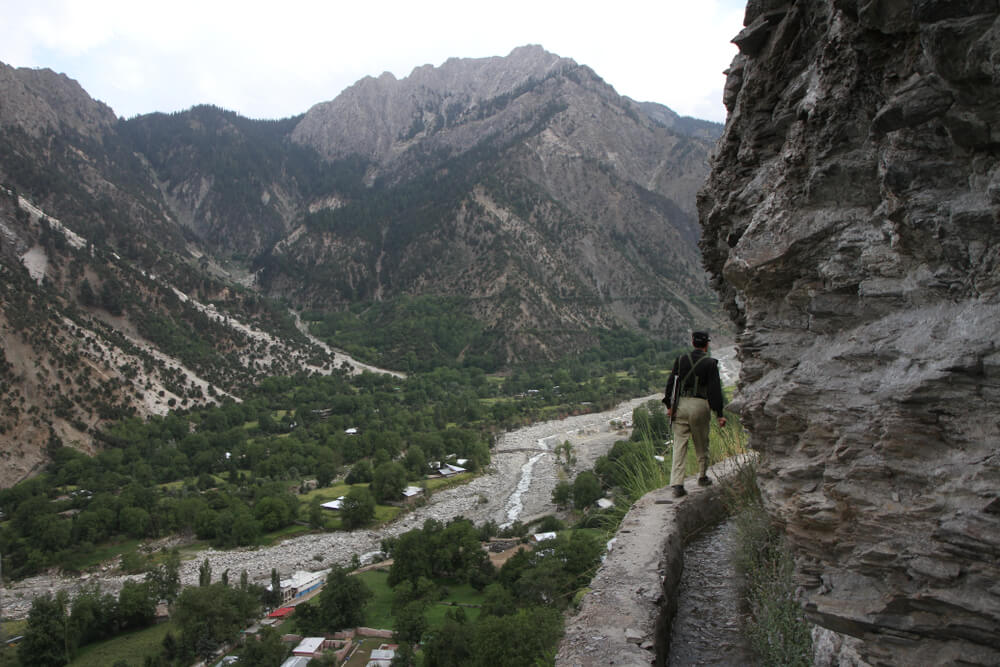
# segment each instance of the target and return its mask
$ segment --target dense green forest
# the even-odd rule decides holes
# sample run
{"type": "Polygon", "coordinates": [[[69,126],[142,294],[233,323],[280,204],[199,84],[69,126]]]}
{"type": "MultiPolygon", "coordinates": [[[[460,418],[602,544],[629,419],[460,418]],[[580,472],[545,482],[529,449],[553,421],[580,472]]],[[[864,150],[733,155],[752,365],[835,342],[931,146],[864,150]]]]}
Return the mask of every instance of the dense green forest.
{"type": "MultiPolygon", "coordinates": [[[[430,372],[441,367],[478,369],[488,373],[501,371],[505,356],[494,347],[498,337],[473,316],[470,299],[457,296],[442,297],[425,295],[374,302],[359,302],[341,311],[305,311],[301,317],[311,324],[313,333],[365,362],[410,373],[430,372]]],[[[648,380],[648,371],[668,365],[677,349],[667,341],[655,340],[635,332],[620,328],[615,330],[597,329],[590,332],[599,344],[574,356],[544,365],[540,373],[534,373],[532,379],[541,380],[546,377],[568,377],[564,390],[610,370],[634,370],[642,375],[640,382],[648,380]]],[[[516,376],[525,374],[532,365],[513,369],[516,376]]]]}

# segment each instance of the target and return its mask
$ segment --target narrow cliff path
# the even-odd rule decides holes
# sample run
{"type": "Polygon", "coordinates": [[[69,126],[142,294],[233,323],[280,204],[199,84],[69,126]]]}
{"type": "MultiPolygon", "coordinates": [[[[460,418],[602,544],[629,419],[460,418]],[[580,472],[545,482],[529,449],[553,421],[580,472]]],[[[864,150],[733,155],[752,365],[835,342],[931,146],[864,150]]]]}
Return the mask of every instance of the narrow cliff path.
{"type": "MultiPolygon", "coordinates": [[[[678,609],[683,600],[679,593],[685,568],[685,539],[723,520],[727,512],[721,499],[720,483],[735,472],[745,459],[741,456],[720,462],[710,468],[709,474],[717,483],[709,487],[699,487],[691,477],[686,484],[687,496],[675,499],[669,486],[649,492],[633,504],[621,523],[611,550],[598,570],[576,613],[568,616],[565,635],[561,642],[555,663],[558,667],[664,664],[670,650],[670,622],[681,614],[678,609]]],[[[700,574],[693,563],[692,570],[696,581],[710,576],[731,577],[724,569],[718,552],[707,554],[709,568],[718,574],[700,574]]],[[[693,603],[700,604],[709,598],[722,609],[733,607],[719,591],[701,588],[693,603]]],[[[702,658],[706,664],[719,664],[730,652],[702,658]]],[[[706,638],[703,644],[731,641],[706,638]]],[[[720,624],[728,630],[728,620],[720,624]]],[[[714,551],[716,542],[709,544],[714,551]]],[[[716,611],[705,611],[714,616],[716,611]]]]}

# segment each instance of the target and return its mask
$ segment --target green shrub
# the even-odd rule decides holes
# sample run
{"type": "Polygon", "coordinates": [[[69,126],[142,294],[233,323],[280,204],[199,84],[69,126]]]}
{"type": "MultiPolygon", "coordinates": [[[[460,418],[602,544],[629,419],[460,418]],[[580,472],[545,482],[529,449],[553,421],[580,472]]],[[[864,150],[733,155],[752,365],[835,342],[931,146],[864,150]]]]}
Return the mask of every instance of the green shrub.
{"type": "Polygon", "coordinates": [[[812,647],[810,629],[795,598],[792,580],[793,561],[781,534],[776,530],[760,502],[746,506],[736,517],[738,537],[734,555],[737,571],[743,576],[744,594],[750,614],[744,629],[751,646],[764,664],[799,665],[812,665],[812,647]]]}

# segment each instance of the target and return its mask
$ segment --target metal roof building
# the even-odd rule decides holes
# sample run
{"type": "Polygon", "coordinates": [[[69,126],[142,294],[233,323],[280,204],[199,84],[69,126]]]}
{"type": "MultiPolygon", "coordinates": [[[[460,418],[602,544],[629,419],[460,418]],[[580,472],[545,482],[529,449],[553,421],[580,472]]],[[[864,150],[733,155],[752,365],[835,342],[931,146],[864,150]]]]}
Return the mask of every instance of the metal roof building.
{"type": "Polygon", "coordinates": [[[324,637],[305,637],[293,651],[293,655],[299,656],[316,657],[322,650],[325,639],[324,637]]]}

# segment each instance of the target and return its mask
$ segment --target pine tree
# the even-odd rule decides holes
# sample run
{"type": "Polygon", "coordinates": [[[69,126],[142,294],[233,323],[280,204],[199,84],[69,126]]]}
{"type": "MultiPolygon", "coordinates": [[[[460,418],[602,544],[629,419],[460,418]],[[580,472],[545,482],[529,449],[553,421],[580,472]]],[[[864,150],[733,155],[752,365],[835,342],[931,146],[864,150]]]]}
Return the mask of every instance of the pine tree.
{"type": "Polygon", "coordinates": [[[212,570],[208,558],[205,559],[199,569],[199,586],[209,586],[211,583],[212,570]]]}

